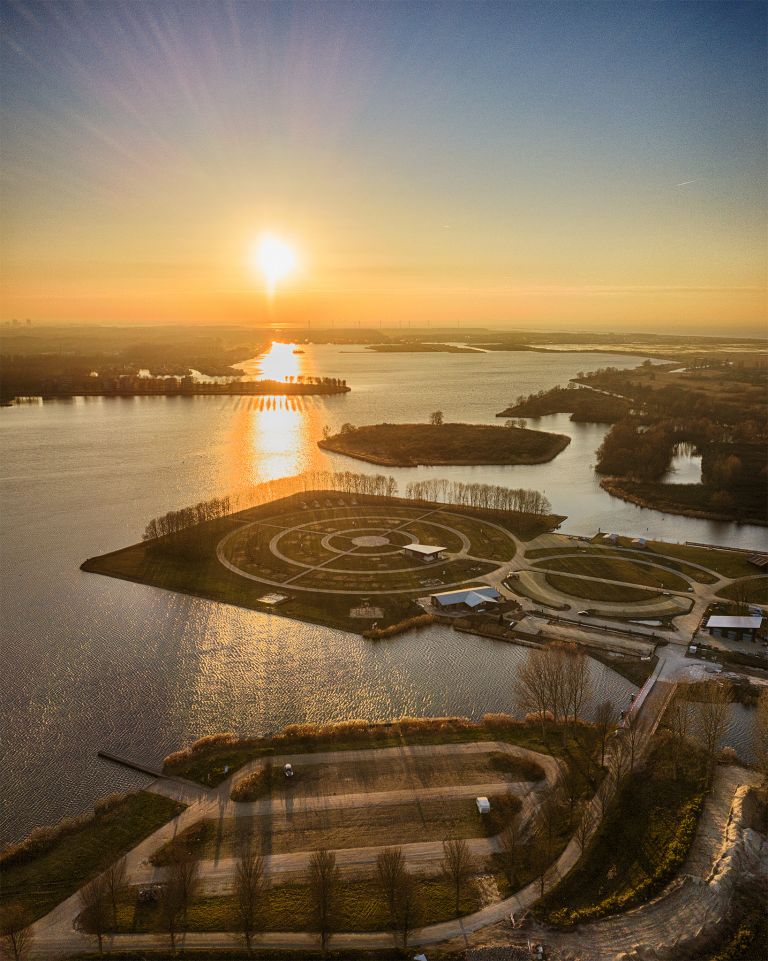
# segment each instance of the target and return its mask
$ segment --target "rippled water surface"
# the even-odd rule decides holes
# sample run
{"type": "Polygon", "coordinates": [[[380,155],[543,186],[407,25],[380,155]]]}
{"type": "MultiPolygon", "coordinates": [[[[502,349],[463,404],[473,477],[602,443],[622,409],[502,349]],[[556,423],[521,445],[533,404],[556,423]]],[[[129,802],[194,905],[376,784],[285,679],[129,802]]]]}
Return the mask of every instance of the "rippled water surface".
{"type": "MultiPolygon", "coordinates": [[[[215,730],[272,731],[291,721],[456,713],[478,716],[487,711],[513,710],[512,683],[520,649],[436,628],[376,645],[352,635],[83,573],[78,568],[83,559],[137,541],[149,517],[251,483],[319,467],[371,470],[366,464],[323,453],[315,446],[324,425],[422,420],[439,407],[448,421],[494,422],[493,415],[519,394],[552,387],[577,373],[606,365],[635,366],[638,359],[591,354],[504,353],[440,355],[379,355],[358,347],[306,347],[304,354],[276,358],[291,369],[265,371],[346,377],[354,389],[349,395],[300,399],[236,398],[95,398],[0,409],[3,603],[3,789],[2,838],[16,838],[35,825],[81,811],[100,795],[142,782],[142,778],[96,759],[100,747],[155,762],[184,742],[215,730]]],[[[601,528],[677,539],[759,546],[759,530],[661,515],[609,498],[596,483],[590,467],[605,427],[571,424],[566,415],[541,419],[541,427],[570,433],[573,442],[552,464],[529,467],[416,469],[395,471],[401,483],[432,474],[544,489],[557,512],[570,515],[564,529],[585,532],[601,528]]],[[[594,664],[595,684],[608,695],[624,700],[630,687],[614,673],[594,664]]]]}

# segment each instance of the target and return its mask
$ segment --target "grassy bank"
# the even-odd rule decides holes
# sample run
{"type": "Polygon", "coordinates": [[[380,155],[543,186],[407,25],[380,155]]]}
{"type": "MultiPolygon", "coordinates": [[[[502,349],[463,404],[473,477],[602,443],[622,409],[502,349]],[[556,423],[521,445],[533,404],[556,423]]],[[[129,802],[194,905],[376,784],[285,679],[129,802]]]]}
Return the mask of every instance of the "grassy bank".
{"type": "Polygon", "coordinates": [[[585,855],[576,866],[536,907],[537,916],[553,924],[570,925],[626,910],[653,897],[678,871],[687,855],[704,802],[705,782],[705,764],[695,749],[680,753],[675,769],[672,745],[660,738],[644,767],[630,775],[603,820],[585,855]]]}
{"type": "Polygon", "coordinates": [[[27,841],[6,850],[0,858],[3,881],[0,891],[0,903],[19,901],[33,918],[41,917],[150,834],[183,810],[185,806],[163,796],[141,791],[97,808],[93,814],[61,827],[36,831],[27,841]]]}
{"type": "Polygon", "coordinates": [[[466,718],[404,718],[390,722],[349,721],[326,725],[305,724],[288,726],[280,733],[270,737],[240,739],[230,734],[209,736],[168,757],[165,763],[165,771],[214,787],[247,762],[277,754],[292,754],[331,750],[336,751],[383,747],[397,747],[407,744],[440,744],[490,740],[500,740],[542,753],[560,755],[571,753],[581,758],[591,757],[594,743],[594,731],[587,725],[578,725],[565,732],[560,726],[546,724],[543,732],[540,724],[520,721],[503,714],[485,715],[482,721],[472,721],[466,718]]]}
{"type": "Polygon", "coordinates": [[[410,467],[420,465],[505,465],[536,464],[549,462],[571,442],[569,436],[520,428],[510,428],[496,426],[452,423],[435,426],[428,424],[383,424],[360,426],[317,442],[321,448],[383,466],[410,467]]]}

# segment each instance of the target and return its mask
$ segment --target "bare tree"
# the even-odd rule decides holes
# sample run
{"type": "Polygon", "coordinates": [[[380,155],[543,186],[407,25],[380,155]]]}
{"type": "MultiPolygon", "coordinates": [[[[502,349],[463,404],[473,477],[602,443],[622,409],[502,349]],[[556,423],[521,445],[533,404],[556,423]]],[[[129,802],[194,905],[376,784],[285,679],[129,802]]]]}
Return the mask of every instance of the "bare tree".
{"type": "Polygon", "coordinates": [[[407,948],[410,934],[419,919],[419,904],[416,878],[406,870],[403,875],[402,882],[397,898],[397,915],[403,950],[407,948]]]}
{"type": "Polygon", "coordinates": [[[560,774],[559,783],[561,787],[563,797],[567,804],[569,816],[569,823],[573,822],[574,809],[580,793],[582,780],[581,775],[575,764],[571,763],[569,759],[559,759],[557,763],[560,774]]]}
{"type": "Polygon", "coordinates": [[[622,731],[622,736],[625,741],[627,750],[629,770],[631,772],[634,770],[636,758],[641,744],[641,730],[639,716],[637,710],[632,710],[627,716],[622,731]]]}
{"type": "Polygon", "coordinates": [[[387,847],[380,851],[377,857],[377,874],[380,887],[387,903],[393,928],[398,927],[398,915],[397,911],[398,899],[398,893],[402,885],[406,872],[404,855],[401,847],[387,847]]]}
{"type": "Polygon", "coordinates": [[[507,875],[511,884],[515,884],[521,853],[521,844],[522,840],[519,817],[512,817],[499,836],[499,852],[507,875]]]}
{"type": "Polygon", "coordinates": [[[543,866],[540,878],[541,892],[543,897],[544,884],[548,868],[554,857],[555,846],[562,823],[564,804],[564,799],[560,790],[554,789],[545,797],[538,810],[534,830],[534,837],[541,854],[541,859],[543,866]]]}
{"type": "Polygon", "coordinates": [[[707,763],[707,778],[711,781],[714,771],[719,744],[727,728],[729,709],[732,697],[731,686],[726,682],[715,682],[705,686],[703,693],[703,699],[696,704],[696,724],[698,731],[698,737],[703,748],[707,763]]]}
{"type": "Polygon", "coordinates": [[[597,734],[600,751],[600,767],[604,766],[605,760],[606,748],[609,736],[616,726],[616,711],[613,704],[609,701],[603,701],[597,707],[594,715],[594,719],[593,723],[597,734]]]}
{"type": "Polygon", "coordinates": [[[754,743],[757,767],[763,776],[764,780],[768,780],[768,689],[763,688],[758,698],[754,718],[754,743]]]}
{"type": "Polygon", "coordinates": [[[439,427],[443,425],[444,421],[443,412],[438,410],[430,414],[429,422],[433,426],[439,427]]]}
{"type": "Polygon", "coordinates": [[[666,714],[666,721],[670,734],[670,749],[674,776],[677,777],[680,772],[680,759],[684,752],[691,726],[691,704],[683,695],[679,687],[675,692],[666,714]]]}
{"type": "Polygon", "coordinates": [[[14,961],[25,961],[33,945],[34,937],[28,913],[22,904],[18,902],[11,902],[5,906],[0,917],[0,944],[2,944],[3,954],[14,961]]]}
{"type": "Polygon", "coordinates": [[[177,893],[180,905],[182,924],[186,927],[189,907],[196,894],[199,887],[199,855],[187,848],[179,848],[174,853],[167,870],[168,879],[175,889],[177,893]]]}
{"type": "Polygon", "coordinates": [[[580,853],[583,854],[596,825],[596,816],[592,804],[588,801],[582,804],[580,812],[580,816],[576,826],[575,837],[580,853]]]}
{"type": "Polygon", "coordinates": [[[576,648],[566,648],[566,661],[563,682],[565,720],[570,719],[575,725],[580,718],[584,705],[591,695],[591,681],[587,658],[583,650],[576,648]]]}
{"type": "Polygon", "coordinates": [[[103,940],[109,926],[109,890],[105,876],[101,874],[89,882],[80,890],[80,901],[82,910],[81,921],[86,930],[95,936],[97,940],[99,955],[103,954],[103,940]]]}
{"type": "Polygon", "coordinates": [[[260,930],[263,921],[262,901],[267,889],[264,873],[264,859],[259,853],[251,852],[244,848],[239,854],[236,862],[235,885],[235,909],[238,925],[243,934],[249,954],[252,950],[252,939],[255,933],[260,930]]]}
{"type": "Polygon", "coordinates": [[[105,879],[108,891],[112,909],[112,921],[113,929],[116,930],[118,922],[117,915],[117,903],[126,887],[127,866],[125,857],[122,857],[108,868],[105,873],[105,879]]]}
{"type": "Polygon", "coordinates": [[[548,683],[547,668],[549,658],[548,649],[529,649],[523,662],[518,669],[515,676],[514,687],[515,698],[518,704],[524,711],[534,714],[540,721],[541,725],[542,737],[546,737],[546,723],[547,713],[550,708],[550,687],[548,683]]]}
{"type": "Polygon", "coordinates": [[[455,903],[456,915],[460,915],[460,906],[461,896],[465,885],[474,872],[475,866],[465,839],[452,839],[443,842],[443,853],[442,870],[444,875],[453,885],[455,893],[455,903]]]}
{"type": "Polygon", "coordinates": [[[171,952],[174,956],[176,952],[176,937],[181,926],[184,907],[184,896],[179,878],[174,872],[169,874],[163,886],[159,900],[159,910],[162,923],[169,936],[171,952]]]}
{"type": "Polygon", "coordinates": [[[629,769],[630,763],[630,755],[629,744],[623,731],[613,738],[610,744],[608,754],[608,762],[612,777],[616,788],[620,787],[629,769]]]}
{"type": "Polygon", "coordinates": [[[336,864],[336,857],[334,853],[325,849],[320,849],[311,856],[309,863],[309,880],[310,894],[316,922],[320,935],[322,951],[326,951],[329,938],[332,933],[335,922],[336,902],[340,880],[340,872],[336,864]]]}

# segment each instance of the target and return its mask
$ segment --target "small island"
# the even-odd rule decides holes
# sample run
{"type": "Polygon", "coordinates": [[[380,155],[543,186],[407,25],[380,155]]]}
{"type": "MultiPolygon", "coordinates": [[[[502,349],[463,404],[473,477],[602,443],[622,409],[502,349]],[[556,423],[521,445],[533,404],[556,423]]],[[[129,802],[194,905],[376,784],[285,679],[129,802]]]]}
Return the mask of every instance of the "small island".
{"type": "Polygon", "coordinates": [[[356,427],[346,423],[338,434],[328,436],[317,443],[321,448],[379,465],[403,467],[441,465],[513,465],[546,463],[554,459],[571,441],[566,435],[508,426],[496,426],[456,423],[441,423],[441,417],[432,416],[432,422],[421,424],[381,424],[356,427]]]}

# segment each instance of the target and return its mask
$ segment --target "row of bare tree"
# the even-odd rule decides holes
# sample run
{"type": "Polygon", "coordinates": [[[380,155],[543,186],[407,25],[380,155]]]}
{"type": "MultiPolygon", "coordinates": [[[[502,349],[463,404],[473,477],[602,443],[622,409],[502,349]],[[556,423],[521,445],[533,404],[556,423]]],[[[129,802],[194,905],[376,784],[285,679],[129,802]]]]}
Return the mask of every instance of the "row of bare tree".
{"type": "Polygon", "coordinates": [[[501,486],[478,483],[466,483],[441,479],[431,479],[407,483],[405,494],[407,499],[432,502],[437,501],[449,504],[495,510],[522,512],[545,516],[551,512],[551,505],[547,498],[539,491],[522,489],[514,489],[501,486]]]}
{"type": "MultiPolygon", "coordinates": [[[[142,539],[149,541],[173,535],[206,522],[226,516],[234,512],[299,493],[309,493],[317,491],[337,492],[352,495],[390,497],[398,497],[398,483],[391,475],[352,472],[308,471],[304,473],[255,485],[223,497],[215,497],[192,506],[171,511],[150,520],[145,529],[142,539]]],[[[431,479],[406,485],[405,498],[409,500],[435,502],[495,510],[511,511],[545,515],[551,513],[551,504],[544,495],[537,491],[476,483],[470,484],[442,479],[431,479]]]]}

